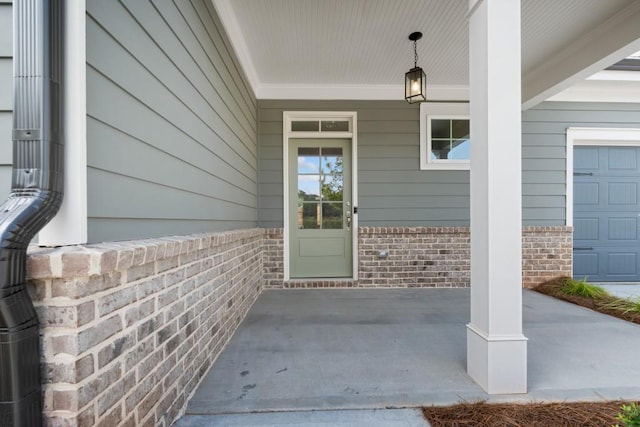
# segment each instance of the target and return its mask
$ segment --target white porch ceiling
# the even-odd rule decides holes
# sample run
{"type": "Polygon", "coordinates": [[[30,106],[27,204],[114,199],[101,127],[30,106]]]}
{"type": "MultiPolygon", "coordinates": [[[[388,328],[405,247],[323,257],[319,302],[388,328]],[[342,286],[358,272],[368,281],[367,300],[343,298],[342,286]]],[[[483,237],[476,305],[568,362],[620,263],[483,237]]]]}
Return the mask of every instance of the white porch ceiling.
{"type": "MultiPolygon", "coordinates": [[[[402,99],[404,73],[413,66],[413,46],[407,37],[412,31],[421,31],[425,35],[418,43],[419,65],[425,69],[429,85],[428,92],[432,99],[466,99],[468,80],[468,0],[213,0],[248,77],[258,98],[315,98],[402,99]]],[[[522,47],[523,103],[544,95],[548,97],[640,49],[640,0],[522,0],[522,47]]]]}

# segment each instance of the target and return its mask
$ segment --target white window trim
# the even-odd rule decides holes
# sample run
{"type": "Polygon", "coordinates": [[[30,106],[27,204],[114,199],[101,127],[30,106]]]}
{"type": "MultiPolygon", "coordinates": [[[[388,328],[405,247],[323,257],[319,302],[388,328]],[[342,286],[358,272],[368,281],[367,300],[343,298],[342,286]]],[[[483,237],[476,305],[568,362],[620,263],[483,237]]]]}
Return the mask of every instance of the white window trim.
{"type": "Polygon", "coordinates": [[[573,227],[573,172],[574,146],[640,146],[640,128],[579,128],[568,128],[566,132],[567,153],[566,160],[566,206],[565,210],[566,214],[565,225],[573,227]]]}
{"type": "MultiPolygon", "coordinates": [[[[290,252],[289,247],[290,233],[288,217],[289,201],[289,138],[308,138],[329,139],[338,138],[351,139],[352,173],[352,207],[358,207],[358,178],[357,127],[357,112],[327,111],[283,111],[283,247],[284,281],[290,280],[290,252]],[[298,119],[325,120],[341,120],[348,119],[350,123],[350,132],[309,132],[291,131],[291,122],[298,119]]],[[[352,216],[352,279],[357,281],[359,264],[358,249],[358,215],[356,211],[352,216]]]]}
{"type": "Polygon", "coordinates": [[[427,103],[420,104],[420,170],[470,170],[470,160],[435,160],[431,159],[430,129],[430,119],[469,119],[469,105],[467,102],[455,103],[427,103]]]}

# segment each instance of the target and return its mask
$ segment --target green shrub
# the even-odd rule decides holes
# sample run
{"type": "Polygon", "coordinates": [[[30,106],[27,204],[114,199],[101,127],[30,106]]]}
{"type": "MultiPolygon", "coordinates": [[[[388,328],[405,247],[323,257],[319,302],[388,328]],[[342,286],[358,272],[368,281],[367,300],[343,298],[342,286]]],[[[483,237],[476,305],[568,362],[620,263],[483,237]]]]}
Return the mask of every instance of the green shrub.
{"type": "Polygon", "coordinates": [[[634,312],[635,313],[640,313],[640,299],[636,298],[632,299],[618,298],[613,299],[613,300],[602,305],[603,308],[611,309],[620,311],[624,313],[634,312]]]}
{"type": "Polygon", "coordinates": [[[628,404],[623,404],[621,408],[621,412],[617,414],[616,418],[624,424],[621,426],[616,424],[616,427],[640,427],[640,407],[634,402],[628,404]]]}
{"type": "Polygon", "coordinates": [[[597,299],[609,296],[611,295],[604,289],[598,286],[586,283],[586,276],[583,280],[579,281],[570,278],[566,278],[565,282],[561,289],[562,292],[569,295],[587,297],[585,298],[597,299]]]}

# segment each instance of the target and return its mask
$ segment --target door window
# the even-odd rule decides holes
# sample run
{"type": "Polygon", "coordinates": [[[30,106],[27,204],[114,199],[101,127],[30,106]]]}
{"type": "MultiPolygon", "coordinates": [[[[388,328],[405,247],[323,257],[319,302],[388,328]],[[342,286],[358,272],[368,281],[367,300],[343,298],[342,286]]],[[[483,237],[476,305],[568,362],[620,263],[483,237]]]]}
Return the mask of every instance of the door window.
{"type": "Polygon", "coordinates": [[[299,229],[343,229],[343,191],[344,187],[343,164],[343,155],[341,147],[298,147],[298,180],[298,219],[297,224],[299,229]]]}

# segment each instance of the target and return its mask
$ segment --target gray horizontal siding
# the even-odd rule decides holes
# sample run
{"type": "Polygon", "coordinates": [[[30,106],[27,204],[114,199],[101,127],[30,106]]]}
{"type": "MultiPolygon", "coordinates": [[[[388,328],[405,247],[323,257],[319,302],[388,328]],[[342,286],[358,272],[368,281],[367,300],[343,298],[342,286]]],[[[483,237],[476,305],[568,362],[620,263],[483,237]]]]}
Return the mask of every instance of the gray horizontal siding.
{"type": "Polygon", "coordinates": [[[13,77],[12,66],[12,42],[13,38],[12,29],[12,6],[10,1],[2,1],[0,4],[0,201],[4,201],[9,194],[11,186],[12,148],[12,81],[13,77]]]}
{"type": "Polygon", "coordinates": [[[223,221],[209,220],[205,221],[178,219],[180,220],[174,220],[162,218],[146,219],[136,218],[97,218],[95,217],[91,220],[93,224],[93,240],[98,241],[107,241],[130,240],[132,235],[136,235],[141,227],[145,228],[145,233],[154,236],[163,236],[167,234],[167,230],[170,225],[173,235],[182,235],[200,233],[204,229],[239,229],[247,227],[246,223],[239,221],[236,222],[231,220],[223,221]]]}
{"type": "Polygon", "coordinates": [[[575,103],[545,102],[523,113],[522,135],[523,153],[523,215],[525,222],[531,225],[562,225],[565,221],[564,207],[566,202],[566,128],[575,127],[636,128],[640,127],[640,104],[604,103],[575,103]]]}
{"type": "MultiPolygon", "coordinates": [[[[263,100],[259,103],[260,131],[260,225],[267,227],[282,227],[282,110],[337,110],[358,112],[358,159],[359,219],[362,226],[416,226],[469,225],[469,174],[465,171],[419,171],[419,109],[403,102],[355,101],[287,101],[263,100]]],[[[640,105],[629,104],[561,103],[545,103],[523,113],[522,158],[523,225],[564,225],[565,219],[566,165],[566,129],[573,126],[640,127],[640,105]]]]}
{"type": "Polygon", "coordinates": [[[290,101],[260,100],[259,104],[260,132],[260,224],[265,227],[282,227],[282,114],[283,110],[358,111],[358,163],[359,221],[362,226],[391,225],[419,226],[426,225],[464,225],[469,223],[469,171],[419,171],[419,105],[410,105],[403,101],[290,101]]]}
{"type": "Polygon", "coordinates": [[[257,173],[258,161],[256,100],[240,68],[212,5],[207,0],[158,2],[88,0],[87,5],[87,145],[89,239],[93,242],[253,227],[257,225],[257,173]]]}

